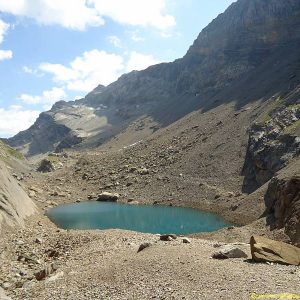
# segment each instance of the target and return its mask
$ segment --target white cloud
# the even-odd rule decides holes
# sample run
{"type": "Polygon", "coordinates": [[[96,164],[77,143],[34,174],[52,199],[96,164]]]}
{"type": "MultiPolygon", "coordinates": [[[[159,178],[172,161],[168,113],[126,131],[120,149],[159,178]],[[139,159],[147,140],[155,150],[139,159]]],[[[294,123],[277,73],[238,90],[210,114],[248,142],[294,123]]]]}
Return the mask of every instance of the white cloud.
{"type": "Polygon", "coordinates": [[[162,13],[165,9],[166,5],[166,0],[125,0],[90,0],[87,2],[94,4],[95,8],[99,14],[105,17],[108,17],[119,23],[137,26],[149,26],[157,28],[163,30],[174,26],[176,22],[173,16],[162,13]]]}
{"type": "Polygon", "coordinates": [[[23,66],[22,70],[26,73],[31,74],[33,74],[37,71],[29,67],[25,66],[23,66]]]}
{"type": "MultiPolygon", "coordinates": [[[[2,20],[0,18],[0,45],[3,42],[4,38],[5,35],[7,31],[10,27],[10,25],[6,23],[2,20]]],[[[13,54],[11,50],[1,50],[0,48],[0,61],[12,58],[13,54]]]]}
{"type": "MultiPolygon", "coordinates": [[[[54,83],[61,85],[63,89],[80,92],[89,92],[100,84],[107,85],[118,79],[123,73],[132,71],[133,70],[142,70],[151,65],[159,63],[152,55],[146,55],[134,51],[129,53],[126,61],[122,56],[95,49],[94,50],[88,51],[77,57],[67,66],[60,64],[44,63],[40,64],[39,69],[40,71],[52,74],[54,83]]],[[[27,95],[22,95],[22,100],[28,103],[40,103],[42,97],[37,98],[33,96],[27,97],[27,95]]]]}
{"type": "Polygon", "coordinates": [[[80,75],[78,71],[60,64],[42,63],[39,67],[40,70],[46,72],[46,73],[50,73],[54,75],[54,80],[57,82],[63,82],[67,81],[76,80],[80,75]]]}
{"type": "Polygon", "coordinates": [[[0,18],[0,44],[2,43],[4,39],[4,35],[5,35],[10,26],[10,25],[6,23],[2,20],[0,18]]]}
{"type": "Polygon", "coordinates": [[[50,90],[47,90],[42,93],[42,95],[37,95],[39,96],[27,94],[22,94],[18,97],[19,101],[20,99],[23,103],[33,105],[42,104],[45,110],[51,107],[51,105],[60,100],[64,100],[66,98],[66,94],[64,90],[60,88],[55,87],[50,90]]]}
{"type": "Polygon", "coordinates": [[[145,41],[145,39],[137,34],[138,33],[133,33],[131,36],[131,40],[133,40],[135,42],[141,42],[145,41]]]}
{"type": "Polygon", "coordinates": [[[1,50],[0,48],[0,61],[2,60],[11,59],[13,55],[13,54],[11,50],[1,50]]]}
{"type": "Polygon", "coordinates": [[[116,36],[109,36],[108,39],[110,43],[114,45],[114,46],[118,48],[122,48],[122,44],[120,38],[119,38],[116,36]]]}
{"type": "Polygon", "coordinates": [[[90,26],[99,26],[104,24],[104,21],[95,9],[87,5],[86,0],[41,0],[37,1],[33,0],[0,0],[0,11],[13,14],[12,15],[29,17],[34,19],[39,23],[45,25],[51,25],[56,24],[68,28],[78,30],[84,30],[90,26]]]}
{"type": "Polygon", "coordinates": [[[127,65],[127,71],[137,70],[137,71],[145,69],[150,66],[155,64],[160,63],[151,55],[145,55],[134,51],[130,53],[130,56],[127,65]]]}
{"type": "Polygon", "coordinates": [[[56,24],[68,28],[78,30],[84,30],[88,27],[93,26],[100,26],[104,24],[104,17],[110,18],[116,22],[123,24],[137,26],[151,26],[163,30],[175,26],[175,21],[174,17],[168,14],[164,13],[166,6],[166,0],[108,0],[38,0],[0,0],[0,11],[13,14],[12,15],[29,17],[35,19],[39,24],[48,25],[56,24]]]}
{"type": "Polygon", "coordinates": [[[38,116],[40,112],[35,110],[25,110],[20,106],[16,106],[12,105],[9,109],[0,108],[0,136],[3,137],[8,137],[12,136],[21,131],[26,129],[32,125],[38,116]]]}
{"type": "Polygon", "coordinates": [[[31,68],[27,66],[23,66],[22,68],[23,72],[28,74],[33,75],[37,77],[43,77],[44,75],[43,73],[39,72],[38,71],[38,70],[31,68]]]}
{"type": "Polygon", "coordinates": [[[107,85],[116,80],[122,73],[124,69],[123,60],[121,56],[94,49],[90,51],[84,52],[82,56],[78,56],[72,61],[68,67],[58,64],[42,63],[39,68],[42,71],[52,74],[55,82],[66,86],[67,89],[74,91],[88,92],[95,88],[100,83],[104,85],[107,85]]]}

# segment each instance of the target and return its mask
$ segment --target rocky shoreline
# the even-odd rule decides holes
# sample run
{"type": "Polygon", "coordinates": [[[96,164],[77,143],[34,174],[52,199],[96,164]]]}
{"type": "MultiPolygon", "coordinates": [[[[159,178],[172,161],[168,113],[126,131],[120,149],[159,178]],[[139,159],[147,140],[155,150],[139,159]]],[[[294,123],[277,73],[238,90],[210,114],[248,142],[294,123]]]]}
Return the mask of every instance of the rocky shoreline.
{"type": "MultiPolygon", "coordinates": [[[[45,217],[37,216],[27,222],[27,228],[10,235],[6,234],[5,244],[1,240],[1,281],[6,293],[13,299],[73,299],[107,299],[212,299],[249,299],[252,293],[262,294],[267,293],[299,292],[299,268],[294,266],[254,264],[244,258],[238,258],[223,260],[215,260],[210,257],[225,243],[200,239],[190,238],[188,243],[184,243],[182,238],[161,241],[159,236],[119,230],[87,231],[64,230],[58,229],[45,217]],[[138,253],[139,246],[147,241],[151,246],[138,253]]],[[[249,244],[235,242],[235,244],[251,258],[249,244]]]]}

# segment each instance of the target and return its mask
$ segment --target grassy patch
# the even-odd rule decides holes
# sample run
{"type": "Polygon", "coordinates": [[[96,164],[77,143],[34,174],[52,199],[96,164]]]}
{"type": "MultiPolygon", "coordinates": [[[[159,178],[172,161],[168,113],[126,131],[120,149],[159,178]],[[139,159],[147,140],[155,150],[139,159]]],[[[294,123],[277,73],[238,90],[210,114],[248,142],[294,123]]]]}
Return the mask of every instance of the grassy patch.
{"type": "Polygon", "coordinates": [[[263,124],[264,124],[271,119],[271,113],[276,109],[280,107],[283,103],[283,99],[282,97],[278,97],[277,99],[268,106],[268,108],[265,113],[258,118],[258,123],[263,124]]]}
{"type": "Polygon", "coordinates": [[[53,155],[48,155],[47,159],[53,163],[57,163],[61,161],[61,157],[53,155]]]}
{"type": "Polygon", "coordinates": [[[292,109],[296,109],[300,108],[300,104],[294,104],[289,106],[286,108],[291,110],[292,109]]]}
{"type": "Polygon", "coordinates": [[[300,127],[300,120],[297,121],[284,129],[284,134],[290,134],[294,133],[297,128],[298,128],[299,125],[300,127]]]}
{"type": "Polygon", "coordinates": [[[7,157],[12,157],[16,158],[20,160],[23,160],[24,158],[24,156],[18,151],[4,143],[5,142],[0,141],[0,155],[2,158],[7,157]]]}

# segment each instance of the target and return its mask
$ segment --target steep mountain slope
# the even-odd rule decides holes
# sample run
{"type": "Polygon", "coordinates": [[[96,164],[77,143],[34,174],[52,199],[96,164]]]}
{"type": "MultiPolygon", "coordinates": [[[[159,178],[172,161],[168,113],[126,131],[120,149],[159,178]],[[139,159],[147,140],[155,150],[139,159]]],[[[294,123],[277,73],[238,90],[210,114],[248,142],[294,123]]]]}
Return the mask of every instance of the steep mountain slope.
{"type": "Polygon", "coordinates": [[[36,212],[36,208],[32,201],[21,187],[15,178],[11,174],[8,170],[7,165],[18,167],[18,170],[25,170],[25,164],[20,161],[21,155],[6,145],[0,141],[0,229],[1,231],[1,226],[6,225],[12,226],[13,225],[24,225],[24,219],[29,216],[36,212]]]}
{"type": "Polygon", "coordinates": [[[9,145],[20,149],[29,156],[70,147],[77,144],[85,147],[98,146],[127,127],[135,121],[143,132],[144,126],[142,118],[148,117],[147,130],[138,138],[147,136],[158,128],[166,126],[194,110],[199,109],[207,110],[219,105],[232,102],[239,108],[252,101],[260,99],[265,100],[276,94],[284,94],[299,81],[300,62],[299,58],[300,32],[300,4],[298,0],[281,1],[277,0],[240,0],[232,5],[201,32],[191,48],[183,58],[167,64],[160,64],[139,72],[135,71],[125,75],[107,87],[100,86],[81,100],[69,103],[61,102],[57,104],[48,112],[42,113],[32,127],[8,140],[9,145]]]}

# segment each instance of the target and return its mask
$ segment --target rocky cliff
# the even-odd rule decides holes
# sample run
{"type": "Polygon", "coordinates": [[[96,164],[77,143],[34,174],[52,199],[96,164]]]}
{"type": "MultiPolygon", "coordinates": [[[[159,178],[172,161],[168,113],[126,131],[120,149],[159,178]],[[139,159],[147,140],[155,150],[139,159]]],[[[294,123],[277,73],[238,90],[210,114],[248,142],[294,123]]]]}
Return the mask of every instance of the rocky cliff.
{"type": "Polygon", "coordinates": [[[278,178],[273,178],[270,183],[265,198],[267,210],[266,209],[266,214],[268,217],[268,223],[271,227],[271,229],[284,229],[286,234],[290,237],[291,242],[299,247],[300,245],[300,176],[292,176],[294,177],[280,179],[278,178]]]}
{"type": "Polygon", "coordinates": [[[2,225],[7,225],[11,226],[16,225],[24,225],[24,219],[29,216],[36,212],[36,208],[31,200],[20,186],[16,179],[11,176],[6,167],[4,163],[0,160],[0,230],[2,225]]]}
{"type": "MultiPolygon", "coordinates": [[[[239,108],[252,101],[259,99],[265,100],[277,93],[281,94],[294,87],[295,83],[299,82],[299,77],[300,11],[300,4],[298,0],[241,0],[234,3],[203,30],[183,58],[170,63],[156,65],[139,72],[135,71],[120,77],[117,81],[106,87],[99,86],[82,100],[69,103],[60,102],[48,112],[41,114],[32,127],[7,141],[11,145],[20,149],[29,156],[79,145],[86,147],[98,146],[125,129],[134,122],[140,122],[141,118],[148,116],[152,122],[151,127],[156,128],[166,126],[194,110],[199,109],[207,110],[217,106],[232,102],[239,108]]],[[[147,135],[155,130],[148,130],[147,135]]]]}

